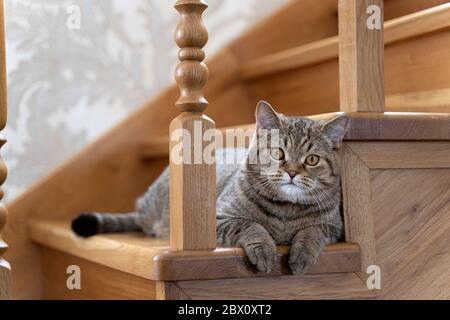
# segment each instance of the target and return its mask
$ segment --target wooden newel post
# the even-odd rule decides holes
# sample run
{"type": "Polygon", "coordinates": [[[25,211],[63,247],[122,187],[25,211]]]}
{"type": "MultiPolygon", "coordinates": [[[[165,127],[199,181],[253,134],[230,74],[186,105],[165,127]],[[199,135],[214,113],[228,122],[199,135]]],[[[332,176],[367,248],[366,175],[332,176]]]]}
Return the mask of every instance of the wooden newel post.
{"type": "Polygon", "coordinates": [[[383,0],[339,0],[339,55],[340,77],[340,105],[341,111],[350,112],[366,111],[371,112],[384,112],[385,103],[384,82],[384,69],[383,4],[383,0]]]}
{"type": "MultiPolygon", "coordinates": [[[[208,68],[203,62],[205,55],[203,48],[208,39],[208,33],[202,21],[202,15],[207,6],[206,2],[202,0],[177,0],[175,7],[182,17],[175,31],[175,41],[180,48],[178,57],[180,61],[175,71],[175,78],[181,93],[176,105],[183,112],[170,123],[170,243],[172,249],[212,249],[216,248],[215,191],[215,163],[203,158],[203,153],[208,146],[211,152],[211,141],[205,141],[202,134],[209,129],[215,130],[215,123],[203,113],[209,103],[203,95],[202,90],[206,83],[209,75],[208,68]]],[[[213,149],[210,155],[215,153],[213,149]]]]}
{"type": "MultiPolygon", "coordinates": [[[[7,96],[6,73],[5,41],[4,26],[4,12],[3,1],[0,0],[0,131],[6,126],[7,112],[7,96]]],[[[7,299],[9,298],[9,291],[11,275],[10,265],[7,261],[3,259],[3,255],[7,248],[7,244],[0,238],[0,300],[7,299]]],[[[0,200],[2,199],[4,193],[1,187],[6,179],[7,173],[6,165],[0,156],[0,200]]],[[[3,228],[6,223],[7,214],[7,210],[3,203],[0,203],[0,237],[3,228]]],[[[3,136],[0,135],[0,149],[6,141],[3,136]]]]}

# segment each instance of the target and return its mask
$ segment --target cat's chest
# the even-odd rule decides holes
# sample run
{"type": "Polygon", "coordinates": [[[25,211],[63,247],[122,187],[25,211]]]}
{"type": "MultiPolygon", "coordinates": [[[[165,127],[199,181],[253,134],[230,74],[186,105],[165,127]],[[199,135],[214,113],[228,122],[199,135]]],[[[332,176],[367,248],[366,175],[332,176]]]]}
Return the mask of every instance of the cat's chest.
{"type": "Polygon", "coordinates": [[[276,220],[266,223],[265,227],[268,231],[277,244],[278,245],[283,245],[290,244],[291,241],[295,234],[297,230],[296,225],[289,222],[281,221],[274,221],[276,220]]]}
{"type": "Polygon", "coordinates": [[[299,208],[288,208],[281,208],[276,212],[265,212],[265,216],[264,223],[265,227],[277,243],[278,244],[289,244],[294,236],[301,226],[305,221],[299,208]]]}

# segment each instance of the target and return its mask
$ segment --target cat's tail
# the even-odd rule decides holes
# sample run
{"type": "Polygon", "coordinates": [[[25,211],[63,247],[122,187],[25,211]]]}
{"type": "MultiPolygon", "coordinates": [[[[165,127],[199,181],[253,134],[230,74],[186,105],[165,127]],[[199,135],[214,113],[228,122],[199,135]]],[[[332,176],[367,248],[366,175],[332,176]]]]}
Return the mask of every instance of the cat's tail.
{"type": "Polygon", "coordinates": [[[97,234],[105,233],[128,232],[142,230],[140,226],[140,216],[137,212],[127,213],[103,213],[92,212],[88,213],[81,213],[73,219],[71,227],[76,234],[83,237],[88,237],[97,234]]]}

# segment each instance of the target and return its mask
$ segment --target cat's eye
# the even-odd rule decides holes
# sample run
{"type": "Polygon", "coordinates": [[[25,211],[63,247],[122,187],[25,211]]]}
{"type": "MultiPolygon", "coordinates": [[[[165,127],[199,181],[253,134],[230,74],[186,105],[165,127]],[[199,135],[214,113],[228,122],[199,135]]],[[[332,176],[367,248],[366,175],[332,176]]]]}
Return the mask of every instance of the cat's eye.
{"type": "Polygon", "coordinates": [[[284,153],[282,149],[278,148],[272,148],[270,152],[271,157],[278,161],[283,159],[284,157],[284,153]]]}
{"type": "Polygon", "coordinates": [[[305,163],[309,166],[315,166],[319,163],[320,157],[317,155],[313,154],[306,156],[305,163]]]}

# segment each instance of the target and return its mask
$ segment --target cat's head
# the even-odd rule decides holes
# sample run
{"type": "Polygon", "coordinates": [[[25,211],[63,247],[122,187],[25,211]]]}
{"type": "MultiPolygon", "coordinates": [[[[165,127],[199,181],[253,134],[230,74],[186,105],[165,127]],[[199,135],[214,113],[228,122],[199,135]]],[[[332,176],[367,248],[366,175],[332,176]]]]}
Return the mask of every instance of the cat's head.
{"type": "Polygon", "coordinates": [[[244,170],[249,182],[255,190],[267,197],[276,201],[280,201],[305,204],[319,201],[326,202],[333,192],[337,192],[340,181],[339,175],[340,171],[338,152],[348,125],[348,120],[347,116],[341,116],[329,121],[319,121],[297,116],[286,116],[278,113],[266,102],[262,101],[257,104],[256,115],[256,137],[250,147],[249,159],[244,170]],[[256,160],[251,159],[257,154],[256,160]]]}

